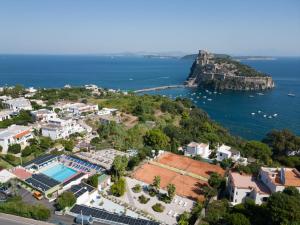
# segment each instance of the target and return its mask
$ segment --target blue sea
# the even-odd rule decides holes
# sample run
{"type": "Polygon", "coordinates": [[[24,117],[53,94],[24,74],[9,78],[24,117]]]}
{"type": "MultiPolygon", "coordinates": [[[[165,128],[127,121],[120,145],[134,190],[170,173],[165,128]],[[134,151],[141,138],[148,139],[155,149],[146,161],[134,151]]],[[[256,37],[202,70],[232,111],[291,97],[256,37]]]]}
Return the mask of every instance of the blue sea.
{"type": "MultiPolygon", "coordinates": [[[[31,86],[38,87],[62,87],[66,84],[77,86],[92,83],[104,87],[125,90],[133,90],[151,87],[176,84],[182,84],[188,75],[192,61],[190,60],[149,58],[137,57],[115,57],[93,56],[62,56],[30,55],[0,55],[0,86],[22,84],[27,87],[31,86]]],[[[151,94],[161,94],[174,98],[180,96],[190,98],[198,106],[208,112],[212,119],[229,129],[232,134],[240,136],[244,138],[260,140],[272,129],[288,128],[300,136],[300,58],[278,58],[274,60],[251,60],[243,62],[263,72],[270,74],[275,81],[276,88],[261,95],[255,92],[239,92],[225,91],[215,94],[199,89],[189,89],[183,88],[149,92],[151,94]],[[287,93],[294,93],[296,97],[289,97],[287,93]]]]}

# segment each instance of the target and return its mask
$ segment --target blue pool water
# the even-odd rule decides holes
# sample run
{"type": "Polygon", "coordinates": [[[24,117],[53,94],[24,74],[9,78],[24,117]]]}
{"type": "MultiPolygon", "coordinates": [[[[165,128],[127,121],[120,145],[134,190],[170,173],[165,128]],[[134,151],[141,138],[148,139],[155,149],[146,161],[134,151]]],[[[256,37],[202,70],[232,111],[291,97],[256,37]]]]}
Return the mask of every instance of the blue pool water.
{"type": "Polygon", "coordinates": [[[72,176],[77,173],[76,171],[61,164],[59,164],[46,170],[42,172],[44,174],[60,182],[61,182],[72,176]]]}

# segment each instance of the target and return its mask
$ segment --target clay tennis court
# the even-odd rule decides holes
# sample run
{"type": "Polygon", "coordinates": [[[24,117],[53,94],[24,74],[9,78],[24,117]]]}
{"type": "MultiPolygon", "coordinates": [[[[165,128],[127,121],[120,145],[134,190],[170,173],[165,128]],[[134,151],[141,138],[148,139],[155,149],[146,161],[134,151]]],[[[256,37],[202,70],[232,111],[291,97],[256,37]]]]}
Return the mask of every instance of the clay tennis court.
{"type": "Polygon", "coordinates": [[[199,161],[183,156],[174,154],[172,153],[166,152],[158,158],[157,162],[172,167],[185,171],[193,173],[201,176],[207,178],[209,178],[210,174],[213,172],[219,173],[220,175],[224,175],[224,170],[220,167],[216,165],[211,164],[204,162],[199,161]]]}
{"type": "Polygon", "coordinates": [[[152,183],[155,176],[161,176],[161,188],[166,189],[166,187],[170,182],[176,186],[176,194],[180,196],[186,197],[192,199],[197,199],[201,201],[204,200],[204,196],[201,194],[200,189],[203,185],[207,185],[207,183],[198,179],[188,176],[177,173],[168,169],[163,168],[155,165],[149,164],[144,164],[133,173],[133,177],[136,179],[144,182],[150,184],[152,183]]]}

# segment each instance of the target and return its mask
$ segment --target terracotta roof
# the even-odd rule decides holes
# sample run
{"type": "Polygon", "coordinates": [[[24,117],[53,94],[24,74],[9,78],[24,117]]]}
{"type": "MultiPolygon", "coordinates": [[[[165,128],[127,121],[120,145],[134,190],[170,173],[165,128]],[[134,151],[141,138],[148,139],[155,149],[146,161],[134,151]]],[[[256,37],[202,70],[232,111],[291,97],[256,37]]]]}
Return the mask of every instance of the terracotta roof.
{"type": "Polygon", "coordinates": [[[20,133],[19,132],[16,136],[15,134],[15,138],[20,138],[26,135],[27,134],[31,133],[29,132],[31,131],[27,130],[25,131],[24,131],[20,133]]]}
{"type": "Polygon", "coordinates": [[[285,173],[285,186],[291,186],[300,187],[300,172],[296,169],[284,169],[285,173]]]}
{"type": "Polygon", "coordinates": [[[254,189],[258,192],[264,194],[270,194],[270,191],[266,186],[251,175],[246,175],[235,172],[231,172],[230,174],[232,183],[234,187],[244,189],[254,189]]]}

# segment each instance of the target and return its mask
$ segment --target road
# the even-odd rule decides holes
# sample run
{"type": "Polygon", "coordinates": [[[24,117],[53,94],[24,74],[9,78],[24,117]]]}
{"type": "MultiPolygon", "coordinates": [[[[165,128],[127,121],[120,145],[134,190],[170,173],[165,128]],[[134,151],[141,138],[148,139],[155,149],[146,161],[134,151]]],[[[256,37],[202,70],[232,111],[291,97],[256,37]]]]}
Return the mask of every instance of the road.
{"type": "Polygon", "coordinates": [[[51,225],[50,223],[39,221],[34,220],[25,218],[12,215],[0,213],[0,224],[3,225],[51,225]]]}

